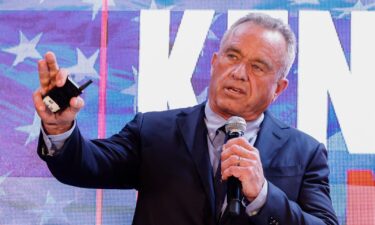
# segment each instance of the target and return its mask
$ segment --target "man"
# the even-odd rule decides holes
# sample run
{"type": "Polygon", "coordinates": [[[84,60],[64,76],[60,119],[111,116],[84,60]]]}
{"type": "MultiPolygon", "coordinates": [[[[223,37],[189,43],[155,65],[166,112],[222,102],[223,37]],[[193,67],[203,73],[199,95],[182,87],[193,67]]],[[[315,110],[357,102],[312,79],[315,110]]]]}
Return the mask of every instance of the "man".
{"type": "Polygon", "coordinates": [[[261,14],[250,14],[235,23],[224,35],[219,51],[212,56],[211,78],[207,103],[188,108],[160,112],[140,113],[118,133],[107,139],[101,140],[87,140],[82,137],[75,121],[76,114],[85,104],[80,97],[71,99],[69,108],[61,113],[53,114],[44,106],[41,96],[53,87],[64,85],[68,72],[59,69],[54,54],[49,52],[38,64],[41,87],[33,96],[36,109],[42,120],[43,128],[39,141],[38,150],[40,157],[46,161],[53,175],[63,183],[84,187],[97,188],[136,188],[139,192],[133,224],[176,224],[180,225],[205,224],[284,224],[288,225],[301,224],[338,224],[329,195],[327,153],[324,146],[309,136],[284,124],[273,117],[266,109],[288,86],[287,74],[294,60],[295,54],[295,38],[289,27],[280,21],[261,14]],[[242,187],[242,203],[240,216],[229,216],[226,202],[220,201],[218,186],[225,186],[225,181],[232,176],[238,178],[242,187]],[[221,143],[215,143],[220,137],[220,130],[230,116],[242,116],[248,123],[243,137],[231,139],[223,145],[224,141],[221,134],[221,143]],[[216,175],[221,173],[222,182],[217,182],[216,175]]]}

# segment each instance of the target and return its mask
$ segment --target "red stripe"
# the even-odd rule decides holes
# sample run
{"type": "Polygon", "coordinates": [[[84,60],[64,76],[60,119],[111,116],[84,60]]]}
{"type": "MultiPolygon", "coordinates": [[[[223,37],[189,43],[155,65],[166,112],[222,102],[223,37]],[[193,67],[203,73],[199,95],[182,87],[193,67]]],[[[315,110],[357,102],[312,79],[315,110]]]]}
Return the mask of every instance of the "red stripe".
{"type": "Polygon", "coordinates": [[[374,174],[372,170],[356,170],[352,169],[347,171],[347,183],[348,185],[367,186],[374,186],[375,188],[375,178],[374,174]]]}
{"type": "Polygon", "coordinates": [[[347,196],[346,201],[346,225],[375,225],[375,204],[374,206],[375,198],[375,173],[371,170],[353,170],[347,170],[347,183],[346,192],[347,196]]]}
{"type": "Polygon", "coordinates": [[[101,189],[97,189],[96,192],[96,225],[102,225],[102,216],[103,200],[103,190],[101,189]]]}
{"type": "MultiPolygon", "coordinates": [[[[107,35],[108,11],[108,7],[107,0],[102,0],[102,7],[101,28],[101,32],[100,55],[100,72],[99,93],[99,97],[98,120],[98,138],[104,138],[106,130],[105,112],[106,104],[106,94],[107,72],[107,35]]],[[[103,190],[99,188],[96,192],[96,225],[102,225],[102,219],[103,197],[103,190]]]]}

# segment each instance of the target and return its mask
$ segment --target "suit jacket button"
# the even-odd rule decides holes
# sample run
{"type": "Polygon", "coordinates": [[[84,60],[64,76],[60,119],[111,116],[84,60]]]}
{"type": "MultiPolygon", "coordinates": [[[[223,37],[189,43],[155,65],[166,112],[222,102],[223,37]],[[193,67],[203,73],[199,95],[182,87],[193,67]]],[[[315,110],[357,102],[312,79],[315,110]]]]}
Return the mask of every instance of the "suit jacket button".
{"type": "Polygon", "coordinates": [[[271,217],[269,219],[269,225],[279,225],[279,223],[275,218],[271,217]]]}

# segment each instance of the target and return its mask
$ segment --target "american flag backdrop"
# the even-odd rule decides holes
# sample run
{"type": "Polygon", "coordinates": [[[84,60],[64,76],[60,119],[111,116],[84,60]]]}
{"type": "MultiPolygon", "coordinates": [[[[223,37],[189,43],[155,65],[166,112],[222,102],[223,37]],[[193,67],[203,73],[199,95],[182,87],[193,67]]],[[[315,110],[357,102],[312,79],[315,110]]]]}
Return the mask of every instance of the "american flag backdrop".
{"type": "MultiPolygon", "coordinates": [[[[178,0],[34,0],[0,0],[0,212],[0,224],[15,225],[26,224],[131,224],[136,202],[136,192],[132,190],[100,190],[77,188],[61,184],[52,177],[45,164],[35,153],[40,127],[40,119],[35,112],[31,95],[38,87],[37,61],[48,51],[54,51],[61,67],[68,68],[74,75],[73,79],[79,83],[91,79],[95,82],[84,91],[85,106],[78,116],[78,125],[87,138],[107,137],[119,131],[134,115],[140,108],[139,88],[140,84],[140,46],[142,18],[143,13],[162,11],[169,14],[169,49],[172,53],[186,11],[215,11],[190,78],[196,102],[206,101],[209,78],[211,54],[218,49],[220,39],[227,28],[229,11],[244,10],[285,11],[290,25],[297,35],[300,51],[306,36],[303,24],[308,24],[304,19],[306,14],[328,12],[338,39],[339,47],[349,68],[355,70],[350,66],[355,57],[351,51],[357,26],[353,26],[354,14],[374,18],[375,0],[339,0],[335,1],[321,0],[214,1],[178,0]]],[[[331,171],[330,179],[332,200],[341,224],[356,225],[375,225],[375,144],[367,151],[359,153],[347,146],[352,146],[343,134],[341,120],[332,93],[326,93],[327,121],[325,133],[331,171]]],[[[270,108],[274,115],[292,126],[297,127],[304,122],[299,120],[299,96],[303,92],[301,72],[305,62],[299,53],[288,77],[290,82],[288,89],[270,108]]],[[[375,95],[371,95],[356,100],[360,103],[371,105],[375,95]]],[[[361,115],[375,121],[375,110],[361,115]]],[[[375,76],[370,65],[359,71],[375,76]]],[[[373,26],[367,26],[369,37],[375,32],[375,19],[373,26]]],[[[363,135],[372,128],[363,123],[363,135]]],[[[375,39],[368,42],[369,49],[374,49],[375,39]]],[[[363,89],[368,87],[372,80],[364,80],[363,89]]],[[[346,91],[360,92],[360,86],[346,91]]],[[[359,119],[353,111],[352,123],[359,119]]],[[[325,33],[314,33],[318,39],[325,33]]],[[[149,96],[158,95],[150,89],[149,96]]],[[[362,56],[369,59],[375,54],[362,56]]],[[[165,109],[174,107],[167,104],[165,109]]],[[[155,34],[159,24],[155,24],[155,34]]],[[[346,104],[355,104],[352,100],[346,104]]],[[[314,119],[314,114],[309,118],[314,119]]]]}

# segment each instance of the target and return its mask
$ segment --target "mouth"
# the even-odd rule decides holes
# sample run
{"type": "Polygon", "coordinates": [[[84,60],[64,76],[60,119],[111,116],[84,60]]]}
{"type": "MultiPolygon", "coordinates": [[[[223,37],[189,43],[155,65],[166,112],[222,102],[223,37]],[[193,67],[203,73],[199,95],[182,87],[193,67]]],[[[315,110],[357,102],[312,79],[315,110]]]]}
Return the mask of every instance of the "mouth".
{"type": "Polygon", "coordinates": [[[236,95],[244,95],[246,93],[243,89],[235,87],[225,87],[224,90],[228,93],[236,95]]]}

